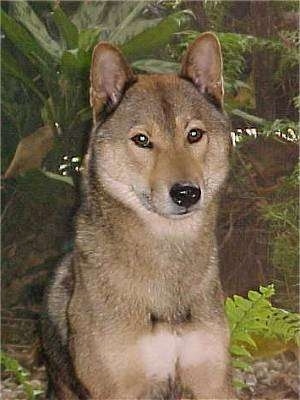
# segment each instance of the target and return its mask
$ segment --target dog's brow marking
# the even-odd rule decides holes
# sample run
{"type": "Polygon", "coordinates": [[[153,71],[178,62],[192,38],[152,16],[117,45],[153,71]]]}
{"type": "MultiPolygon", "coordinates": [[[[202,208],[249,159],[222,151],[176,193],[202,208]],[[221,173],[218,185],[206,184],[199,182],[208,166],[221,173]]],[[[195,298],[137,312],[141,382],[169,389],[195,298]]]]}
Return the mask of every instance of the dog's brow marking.
{"type": "Polygon", "coordinates": [[[167,132],[174,137],[176,124],[174,110],[174,104],[171,103],[166,97],[163,93],[160,97],[160,101],[161,107],[163,114],[164,120],[165,126],[166,124],[167,132]]]}
{"type": "MultiPolygon", "coordinates": [[[[188,129],[187,128],[191,120],[191,118],[189,117],[187,118],[186,119],[186,123],[185,121],[184,129],[188,129]]],[[[178,122],[178,120],[182,120],[183,118],[182,116],[178,116],[177,118],[176,116],[176,122],[178,122]]]]}

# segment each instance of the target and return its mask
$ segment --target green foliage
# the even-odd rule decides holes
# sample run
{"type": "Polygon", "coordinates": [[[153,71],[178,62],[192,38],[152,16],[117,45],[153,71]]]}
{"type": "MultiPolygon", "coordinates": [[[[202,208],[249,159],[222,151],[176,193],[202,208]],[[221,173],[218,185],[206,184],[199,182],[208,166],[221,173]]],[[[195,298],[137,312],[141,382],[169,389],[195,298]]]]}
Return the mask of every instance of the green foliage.
{"type": "MultiPolygon", "coordinates": [[[[219,32],[217,35],[221,43],[224,62],[224,74],[225,88],[227,92],[231,92],[241,87],[247,87],[247,84],[240,79],[242,75],[245,67],[245,55],[250,52],[252,44],[253,38],[252,36],[228,32],[219,32]]],[[[181,55],[182,51],[187,48],[188,44],[192,42],[199,34],[199,32],[190,30],[188,31],[184,31],[180,33],[180,42],[177,47],[177,58],[181,55]]]]}
{"type": "Polygon", "coordinates": [[[275,278],[275,282],[284,294],[278,297],[279,302],[287,307],[296,306],[298,297],[298,290],[299,240],[298,224],[299,218],[299,204],[297,195],[299,182],[299,167],[297,167],[293,173],[288,177],[284,179],[282,184],[274,194],[272,203],[263,207],[262,211],[264,217],[268,223],[270,234],[270,258],[278,274],[275,278]]]}
{"type": "Polygon", "coordinates": [[[267,135],[273,134],[277,132],[285,135],[286,138],[292,140],[296,141],[299,137],[299,125],[297,122],[289,120],[290,119],[276,119],[272,122],[266,121],[263,124],[263,132],[266,136],[267,135]]]}
{"type": "Polygon", "coordinates": [[[23,390],[26,394],[27,400],[33,400],[37,399],[39,395],[43,393],[43,390],[34,388],[28,380],[29,374],[19,363],[17,360],[9,356],[5,353],[1,351],[0,355],[1,365],[2,370],[12,373],[14,377],[18,384],[22,386],[23,390]]]}
{"type": "Polygon", "coordinates": [[[12,10],[12,15],[16,21],[21,22],[24,27],[29,31],[41,48],[50,55],[52,59],[58,59],[61,55],[61,48],[57,42],[51,38],[44,24],[33,10],[25,0],[21,2],[17,2],[13,5],[12,10]]]}
{"type": "MultiPolygon", "coordinates": [[[[145,8],[145,1],[140,1],[135,4],[133,9],[126,15],[124,19],[120,20],[120,22],[114,25],[110,35],[109,40],[115,43],[122,44],[126,42],[132,38],[136,36],[148,28],[156,26],[161,20],[160,18],[151,19],[147,19],[137,18],[145,8]]],[[[118,9],[120,9],[120,4],[118,4],[118,9]]],[[[121,7],[125,8],[125,3],[121,7]]],[[[126,6],[128,7],[128,3],[126,6]]]]}
{"type": "MultiPolygon", "coordinates": [[[[92,51],[96,43],[102,38],[119,44],[128,59],[135,62],[133,66],[136,70],[163,72],[174,70],[176,65],[150,57],[162,46],[167,45],[173,34],[184,27],[191,19],[191,15],[183,11],[174,12],[164,18],[149,18],[142,15],[148,3],[143,1],[118,3],[98,1],[80,5],[74,15],[70,17],[57,5],[52,4],[53,12],[49,15],[54,31],[48,28],[27,1],[11,3],[8,13],[1,9],[2,29],[6,38],[3,50],[2,65],[3,80],[2,81],[3,93],[11,92],[11,81],[22,82],[21,88],[22,98],[28,93],[32,98],[31,102],[35,111],[39,110],[39,124],[48,124],[57,126],[62,139],[56,141],[56,152],[62,156],[66,151],[59,143],[65,138],[72,137],[74,131],[81,132],[73,139],[65,140],[72,155],[79,152],[80,138],[87,129],[86,122],[92,121],[89,103],[89,73],[92,51]]],[[[28,113],[27,104],[16,105],[14,97],[4,96],[3,101],[3,113],[22,134],[29,132],[22,131],[22,123],[19,116],[28,113]]]]}
{"type": "Polygon", "coordinates": [[[73,49],[78,47],[79,43],[79,34],[78,30],[76,26],[67,16],[60,7],[56,7],[53,13],[53,18],[56,25],[59,30],[61,37],[64,42],[63,47],[67,49],[73,49]]]}
{"type": "Polygon", "coordinates": [[[87,92],[88,71],[92,49],[97,40],[94,33],[83,31],[79,34],[77,29],[58,6],[51,15],[62,35],[62,45],[51,38],[42,22],[34,12],[27,2],[14,2],[12,6],[12,14],[16,17],[14,19],[2,11],[2,28],[9,39],[21,52],[25,57],[24,61],[32,65],[31,70],[38,71],[38,75],[26,75],[21,66],[6,50],[7,56],[2,58],[4,73],[22,81],[26,88],[30,90],[40,98],[40,112],[44,123],[58,123],[62,130],[68,129],[73,124],[80,123],[91,116],[82,112],[87,108],[88,97],[87,92]],[[94,40],[84,40],[85,48],[78,48],[80,35],[91,36],[94,40]],[[85,46],[89,41],[89,48],[85,46]]]}
{"type": "Polygon", "coordinates": [[[278,57],[278,66],[276,72],[273,77],[276,84],[285,76],[287,70],[298,68],[299,62],[299,40],[297,31],[280,31],[280,39],[276,38],[268,39],[264,38],[252,37],[252,48],[255,49],[266,52],[270,52],[274,54],[278,57]]]}
{"type": "MultiPolygon", "coordinates": [[[[159,49],[166,48],[165,56],[176,32],[181,32],[173,57],[177,61],[183,50],[200,32],[185,30],[191,24],[191,13],[184,11],[172,12],[164,18],[150,18],[146,14],[149,2],[137,1],[115,3],[94,1],[88,4],[80,4],[72,19],[58,6],[54,6],[51,16],[52,22],[60,34],[59,41],[55,39],[29,4],[25,1],[12,3],[10,16],[1,10],[2,28],[6,35],[32,66],[33,74],[26,74],[11,54],[4,48],[5,55],[2,59],[3,71],[16,79],[21,80],[26,88],[34,93],[41,101],[41,116],[44,123],[58,123],[62,131],[72,130],[91,117],[88,100],[88,72],[90,64],[92,48],[99,39],[103,39],[118,43],[129,60],[134,62],[134,68],[146,72],[172,72],[178,70],[178,64],[156,58],[159,49]]],[[[224,15],[228,12],[232,2],[216,1],[205,1],[204,7],[214,29],[219,31],[218,36],[221,42],[224,58],[225,85],[228,103],[233,102],[229,95],[234,95],[239,89],[252,90],[245,78],[246,57],[254,48],[275,52],[280,60],[277,75],[298,64],[297,37],[296,32],[280,32],[284,36],[280,39],[266,39],[230,32],[222,32],[224,15]],[[287,46],[284,41],[288,41],[294,45],[287,46]]],[[[236,104],[228,105],[227,110],[237,115],[239,111],[247,113],[252,121],[256,117],[249,114],[249,110],[236,108],[236,104]]],[[[5,104],[4,112],[10,119],[13,113],[9,112],[12,104],[5,104]]]]}
{"type": "Polygon", "coordinates": [[[175,73],[179,72],[180,67],[178,63],[168,61],[164,61],[157,59],[141,59],[137,61],[136,61],[131,64],[133,68],[142,71],[149,73],[175,73]]]}
{"type": "Polygon", "coordinates": [[[205,0],[204,3],[204,8],[207,16],[210,22],[212,30],[218,31],[222,30],[223,26],[223,22],[224,18],[232,5],[232,1],[228,0],[227,1],[217,0],[205,0]]]}
{"type": "Polygon", "coordinates": [[[246,86],[246,82],[242,82],[241,77],[244,71],[245,65],[245,57],[247,53],[251,50],[251,36],[247,35],[225,32],[227,33],[219,33],[218,35],[221,44],[224,57],[224,73],[226,85],[226,89],[230,91],[236,90],[243,85],[246,86]]]}
{"type": "Polygon", "coordinates": [[[52,53],[52,57],[49,53],[49,48],[46,49],[42,47],[38,40],[34,38],[30,32],[13,18],[7,14],[1,9],[1,20],[2,28],[9,39],[16,46],[18,50],[28,58],[32,63],[37,62],[40,67],[49,69],[52,65],[52,59],[58,57],[55,52],[52,53]]]}
{"type": "Polygon", "coordinates": [[[225,311],[229,322],[231,337],[230,351],[233,358],[233,367],[250,372],[251,368],[252,353],[257,349],[257,338],[263,338],[267,340],[274,339],[287,343],[292,342],[299,346],[300,344],[300,315],[276,308],[272,306],[270,299],[275,293],[274,286],[270,285],[266,287],[260,286],[259,291],[255,291],[249,290],[247,298],[236,295],[231,298],[227,298],[225,305],[225,311]]]}
{"type": "MultiPolygon", "coordinates": [[[[221,43],[224,62],[225,89],[230,92],[246,84],[243,80],[243,76],[246,62],[246,56],[252,52],[255,48],[264,51],[270,51],[278,55],[279,63],[277,71],[274,78],[277,82],[287,70],[298,66],[299,62],[299,51],[297,43],[297,32],[281,32],[282,39],[268,39],[256,37],[248,35],[230,32],[221,32],[216,33],[221,43]],[[284,41],[288,41],[292,44],[288,47],[284,41]]],[[[182,33],[182,39],[180,48],[184,48],[200,34],[196,31],[187,31],[182,33]]]]}
{"type": "Polygon", "coordinates": [[[299,109],[300,107],[300,96],[295,96],[293,99],[293,103],[295,108],[299,109]]]}
{"type": "Polygon", "coordinates": [[[168,16],[164,19],[155,27],[148,28],[147,30],[134,37],[123,45],[121,47],[128,59],[132,61],[141,58],[154,54],[154,51],[169,44],[173,35],[177,32],[186,27],[186,26],[191,19],[191,14],[184,11],[180,11],[168,16]]]}

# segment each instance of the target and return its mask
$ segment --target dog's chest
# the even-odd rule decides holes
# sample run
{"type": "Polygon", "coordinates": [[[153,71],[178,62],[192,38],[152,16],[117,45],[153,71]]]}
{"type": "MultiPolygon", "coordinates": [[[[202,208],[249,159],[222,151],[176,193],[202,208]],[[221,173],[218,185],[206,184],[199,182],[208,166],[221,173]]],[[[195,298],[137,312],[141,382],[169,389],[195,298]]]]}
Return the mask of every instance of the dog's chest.
{"type": "Polygon", "coordinates": [[[214,329],[211,331],[206,328],[199,328],[192,330],[185,330],[182,332],[171,331],[163,327],[154,333],[143,336],[137,341],[136,350],[145,373],[148,378],[154,378],[161,380],[175,377],[177,367],[184,369],[209,364],[213,359],[218,363],[223,361],[225,357],[224,340],[220,334],[214,329]]]}

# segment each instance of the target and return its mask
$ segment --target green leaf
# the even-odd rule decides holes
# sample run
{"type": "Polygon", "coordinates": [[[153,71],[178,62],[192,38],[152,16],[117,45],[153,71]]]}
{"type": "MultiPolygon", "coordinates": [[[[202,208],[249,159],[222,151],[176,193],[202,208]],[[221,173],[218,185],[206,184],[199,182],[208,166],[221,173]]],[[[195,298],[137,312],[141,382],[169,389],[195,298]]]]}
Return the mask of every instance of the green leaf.
{"type": "Polygon", "coordinates": [[[232,302],[226,302],[226,312],[229,319],[230,320],[234,321],[238,321],[244,317],[245,313],[245,311],[236,305],[232,299],[232,302]]]}
{"type": "Polygon", "coordinates": [[[120,45],[130,40],[134,37],[138,35],[147,29],[157,26],[162,20],[162,18],[154,18],[150,19],[140,18],[141,17],[137,18],[130,24],[125,27],[120,34],[120,38],[116,38],[118,39],[113,42],[120,45]]]}
{"type": "Polygon", "coordinates": [[[18,49],[22,53],[32,62],[34,63],[38,62],[37,67],[44,69],[51,69],[53,68],[52,64],[53,60],[47,52],[43,49],[32,35],[12,18],[9,16],[1,9],[1,24],[2,28],[6,35],[9,39],[18,49]]]}
{"type": "Polygon", "coordinates": [[[225,307],[227,314],[232,314],[234,313],[236,308],[235,305],[235,304],[232,298],[228,297],[225,302],[225,307]]]}
{"type": "Polygon", "coordinates": [[[75,127],[77,123],[84,122],[92,119],[92,116],[91,107],[86,107],[80,110],[76,113],[70,126],[69,129],[71,129],[75,127]]]}
{"type": "Polygon", "coordinates": [[[139,1],[129,14],[124,18],[115,26],[108,38],[109,41],[119,44],[122,44],[149,28],[157,25],[163,19],[159,18],[149,19],[142,18],[139,16],[147,4],[145,1],[139,1]]]}
{"type": "Polygon", "coordinates": [[[12,3],[12,9],[14,18],[24,25],[37,41],[44,50],[51,55],[51,57],[57,61],[61,57],[62,50],[56,41],[51,38],[47,31],[45,26],[27,2],[28,1],[17,1],[12,3]]]}
{"type": "Polygon", "coordinates": [[[248,333],[240,331],[234,334],[234,341],[237,342],[245,342],[256,348],[257,347],[255,342],[248,333]]]}
{"type": "Polygon", "coordinates": [[[66,50],[63,54],[61,60],[61,73],[71,80],[78,79],[84,79],[85,75],[89,70],[91,59],[91,53],[78,49],[74,50],[66,50]]]}
{"type": "Polygon", "coordinates": [[[78,74],[79,74],[79,69],[77,63],[77,54],[78,50],[66,50],[63,54],[61,60],[61,73],[71,78],[78,74]]]}
{"type": "Polygon", "coordinates": [[[43,106],[41,109],[41,117],[45,125],[49,124],[51,125],[55,123],[58,118],[53,117],[56,116],[53,104],[52,98],[50,97],[45,101],[43,106]]]}
{"type": "Polygon", "coordinates": [[[149,28],[122,45],[121,48],[128,59],[132,61],[137,60],[141,58],[148,57],[154,53],[154,51],[169,44],[172,38],[173,34],[184,28],[191,20],[192,14],[182,11],[172,14],[167,17],[154,27],[149,28]]]}
{"type": "Polygon", "coordinates": [[[227,298],[225,304],[225,310],[228,318],[231,334],[231,342],[230,351],[233,356],[233,360],[238,360],[242,357],[250,358],[251,354],[243,344],[250,345],[260,351],[260,343],[259,338],[266,340],[274,338],[282,342],[299,344],[300,322],[300,314],[294,313],[273,307],[268,299],[275,293],[274,285],[270,285],[266,287],[260,287],[259,291],[248,291],[248,299],[244,299],[240,296],[234,295],[233,298],[227,298]]]}
{"type": "Polygon", "coordinates": [[[84,2],[84,4],[82,1],[72,18],[73,22],[81,32],[82,29],[92,28],[96,26],[100,26],[102,22],[105,18],[107,14],[107,7],[111,7],[112,2],[98,1],[93,1],[88,3],[84,2]]]}
{"type": "Polygon", "coordinates": [[[20,67],[19,63],[15,60],[9,52],[4,48],[3,50],[2,48],[2,60],[1,58],[3,68],[11,75],[23,82],[26,87],[27,87],[39,97],[43,102],[47,100],[46,99],[44,95],[40,92],[34,84],[32,78],[27,76],[20,67]]]}
{"type": "Polygon", "coordinates": [[[42,170],[43,174],[47,176],[49,178],[64,182],[65,183],[70,184],[68,185],[74,186],[73,180],[72,177],[64,176],[48,171],[46,171],[42,170]]]}
{"type": "Polygon", "coordinates": [[[135,69],[149,73],[163,73],[161,74],[167,73],[165,74],[172,73],[178,73],[179,71],[180,66],[178,63],[166,61],[155,59],[142,59],[132,63],[131,66],[135,69]]]}
{"type": "Polygon", "coordinates": [[[22,387],[27,396],[27,400],[34,400],[36,395],[36,392],[43,393],[43,391],[39,389],[34,389],[30,382],[26,379],[29,375],[29,373],[20,365],[18,361],[12,358],[6,354],[1,351],[1,356],[0,354],[1,362],[1,367],[2,365],[4,372],[5,370],[11,372],[14,376],[18,384],[20,384],[22,387]]]}
{"type": "Polygon", "coordinates": [[[251,365],[245,361],[244,361],[240,359],[233,359],[232,362],[233,367],[241,370],[246,372],[250,372],[254,370],[253,369],[251,365]]]}
{"type": "Polygon", "coordinates": [[[240,296],[236,295],[233,296],[235,304],[242,309],[242,310],[247,311],[252,307],[252,303],[251,301],[244,298],[240,296]]]}
{"type": "Polygon", "coordinates": [[[248,293],[248,296],[249,300],[253,301],[254,302],[260,300],[262,296],[261,294],[255,291],[250,290],[248,293]]]}
{"type": "Polygon", "coordinates": [[[264,119],[251,114],[245,112],[239,109],[232,109],[228,111],[233,115],[243,118],[245,120],[255,124],[259,126],[265,125],[267,121],[264,119]]]}
{"type": "MultiPolygon", "coordinates": [[[[250,323],[249,320],[247,325],[249,330],[250,331],[254,333],[254,332],[261,333],[265,331],[266,329],[266,324],[265,320],[261,318],[261,319],[257,318],[259,319],[254,320],[250,320],[250,323]]],[[[257,310],[257,315],[259,315],[261,317],[261,314],[259,310],[257,310]]]]}
{"type": "Polygon", "coordinates": [[[230,350],[231,354],[235,355],[236,356],[242,356],[250,358],[252,358],[251,354],[242,346],[241,346],[234,344],[230,346],[230,350]]]}
{"type": "Polygon", "coordinates": [[[65,40],[67,49],[73,49],[77,47],[78,47],[79,34],[76,26],[68,17],[64,12],[59,6],[55,6],[55,10],[53,13],[53,18],[61,34],[61,35],[64,39],[65,40]]]}
{"type": "Polygon", "coordinates": [[[123,33],[127,26],[131,24],[133,21],[140,13],[145,7],[146,3],[143,1],[138,1],[132,11],[128,13],[128,14],[119,25],[117,25],[112,33],[109,37],[109,41],[115,42],[116,43],[120,43],[124,42],[125,38],[124,37],[124,33],[123,33]]]}
{"type": "Polygon", "coordinates": [[[38,396],[44,393],[44,390],[40,389],[33,389],[33,394],[34,396],[38,396]]]}
{"type": "Polygon", "coordinates": [[[233,384],[235,388],[240,389],[246,388],[249,386],[246,383],[241,380],[237,379],[233,379],[233,384]]]}
{"type": "Polygon", "coordinates": [[[259,291],[263,294],[265,298],[268,298],[274,295],[275,293],[274,285],[272,284],[265,287],[261,286],[259,287],[259,291]]]}
{"type": "Polygon", "coordinates": [[[102,28],[88,28],[90,29],[85,29],[81,31],[80,30],[79,37],[78,46],[80,50],[88,51],[92,49],[96,45],[99,40],[99,36],[101,29],[102,28]]]}

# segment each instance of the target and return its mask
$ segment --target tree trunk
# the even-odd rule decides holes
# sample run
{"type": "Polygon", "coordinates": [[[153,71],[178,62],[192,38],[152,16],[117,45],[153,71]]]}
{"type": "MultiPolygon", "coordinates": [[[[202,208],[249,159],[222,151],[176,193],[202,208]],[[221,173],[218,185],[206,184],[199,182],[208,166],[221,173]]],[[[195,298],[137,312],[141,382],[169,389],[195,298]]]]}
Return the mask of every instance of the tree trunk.
{"type": "MultiPolygon", "coordinates": [[[[255,48],[253,54],[253,65],[252,63],[255,89],[256,114],[261,117],[270,120],[274,120],[276,116],[276,95],[274,85],[273,75],[276,70],[276,56],[273,52],[264,48],[263,49],[255,48]]],[[[260,38],[271,38],[274,34],[276,29],[274,11],[273,5],[268,1],[253,1],[250,5],[250,15],[252,22],[254,35],[260,38]]]]}

